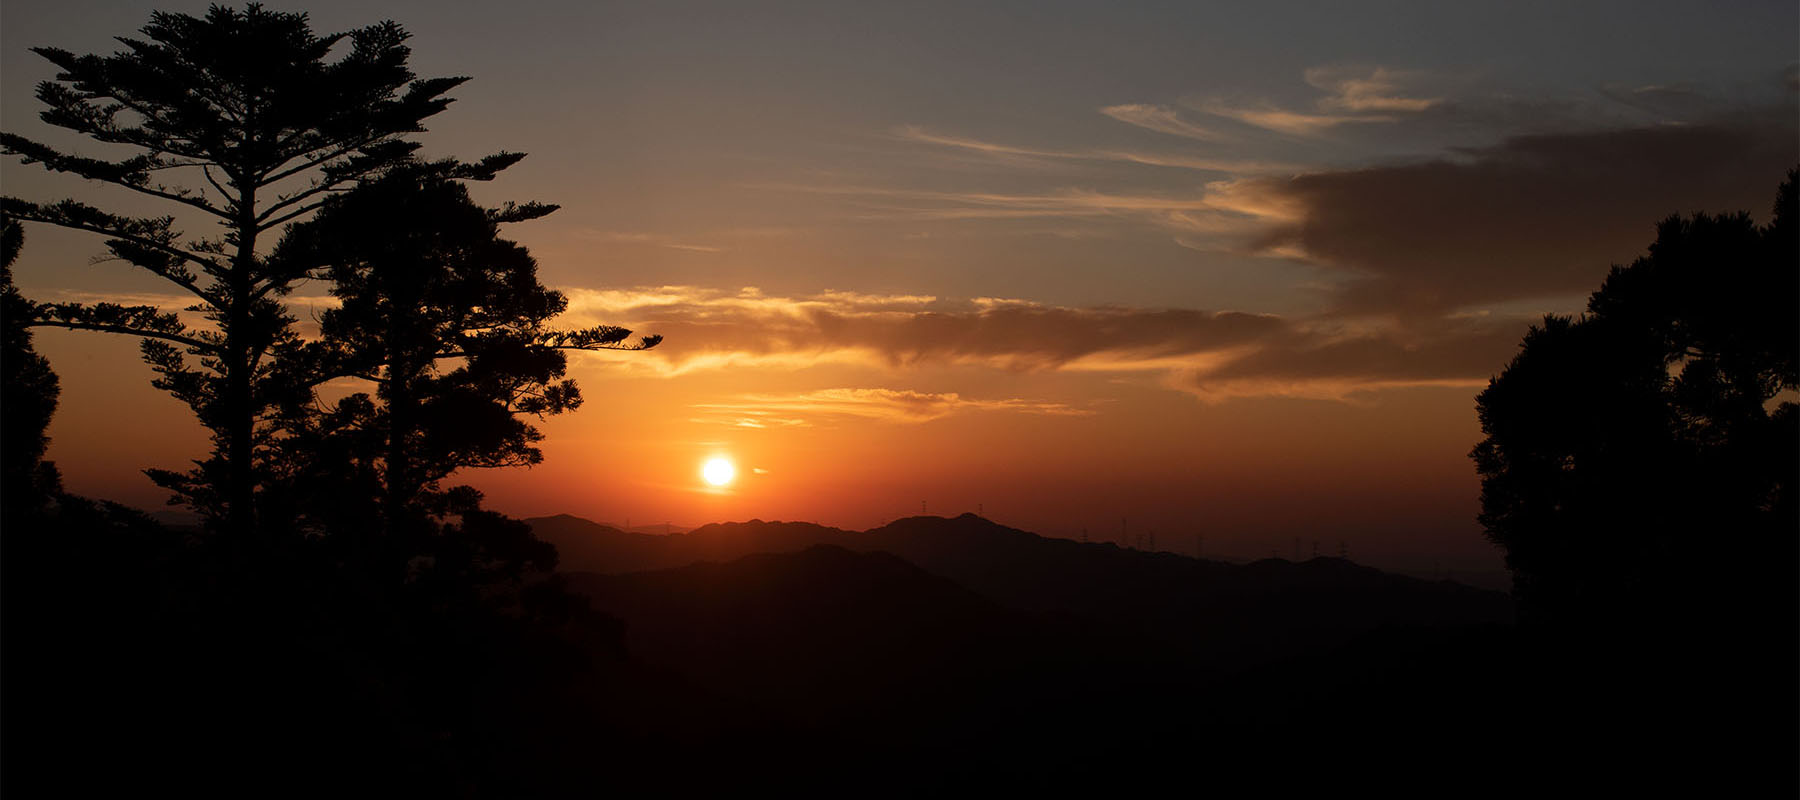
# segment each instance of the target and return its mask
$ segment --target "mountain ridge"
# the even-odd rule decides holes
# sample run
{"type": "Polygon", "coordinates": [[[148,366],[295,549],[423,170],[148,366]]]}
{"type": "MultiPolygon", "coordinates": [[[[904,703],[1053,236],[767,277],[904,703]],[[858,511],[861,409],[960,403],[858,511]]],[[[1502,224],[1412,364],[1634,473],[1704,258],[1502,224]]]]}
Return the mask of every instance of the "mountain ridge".
{"type": "Polygon", "coordinates": [[[1496,592],[1396,575],[1333,557],[1299,562],[1271,558],[1243,565],[1040,536],[967,514],[957,517],[908,517],[860,533],[803,522],[746,521],[703,525],[687,533],[664,536],[634,534],[570,517],[529,519],[541,537],[559,546],[564,572],[614,576],[733,562],[754,555],[794,554],[822,544],[860,553],[887,553],[1010,608],[1038,614],[1065,614],[1110,626],[1180,649],[1196,664],[1228,669],[1321,650],[1383,627],[1509,623],[1512,618],[1511,598],[1496,592]]]}

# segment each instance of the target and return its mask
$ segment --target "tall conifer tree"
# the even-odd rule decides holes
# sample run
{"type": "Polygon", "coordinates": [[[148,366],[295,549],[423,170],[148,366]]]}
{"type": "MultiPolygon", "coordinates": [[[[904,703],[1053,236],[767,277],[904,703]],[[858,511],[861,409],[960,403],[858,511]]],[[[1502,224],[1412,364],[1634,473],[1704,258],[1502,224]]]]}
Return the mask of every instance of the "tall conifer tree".
{"type": "MultiPolygon", "coordinates": [[[[305,14],[275,13],[253,4],[240,11],[214,5],[204,17],[155,12],[139,39],[120,38],[125,48],[109,56],[79,55],[55,48],[35,48],[61,71],[36,89],[45,122],[136,153],[116,160],[81,156],[11,133],[0,134],[4,151],[45,167],[153,197],[184,216],[211,220],[221,227],[214,237],[184,237],[174,216],[139,217],[116,214],[73,200],[41,204],[6,196],[3,211],[14,218],[100,234],[115,257],[158,276],[196,298],[191,310],[203,313],[211,325],[192,329],[164,308],[101,303],[40,305],[33,323],[142,336],[145,358],[160,375],[155,384],[189,404],[214,437],[211,457],[190,473],[153,472],[152,476],[228,530],[252,531],[260,452],[269,442],[268,412],[285,401],[273,362],[300,345],[281,299],[303,275],[270,264],[257,249],[267,233],[317,209],[328,196],[409,157],[417,145],[403,138],[452,101],[443,95],[466,78],[416,79],[408,67],[407,33],[391,21],[324,37],[313,34],[305,14]]],[[[457,169],[457,177],[484,179],[519,157],[504,153],[457,169]]]]}
{"type": "Polygon", "coordinates": [[[385,553],[402,562],[433,548],[421,539],[443,531],[436,521],[450,514],[469,522],[479,496],[466,488],[444,491],[439,483],[458,469],[533,465],[541,461],[540,434],[528,420],[577,409],[583,398],[566,372],[565,350],[643,350],[661,343],[659,335],[632,339],[631,331],[608,324],[570,332],[551,329],[548,323],[568,306],[565,297],[538,282],[535,261],[524,247],[500,236],[500,225],[542,217],[557,207],[533,202],[488,208],[474,202],[466,186],[452,178],[460,167],[453,163],[406,164],[331,199],[315,218],[291,228],[271,256],[271,264],[327,278],[340,305],[322,313],[320,338],[306,346],[299,379],[314,384],[344,376],[364,381],[373,388],[301,410],[293,417],[295,454],[289,460],[299,516],[326,514],[340,519],[312,520],[317,525],[362,531],[379,518],[385,553]],[[348,509],[345,497],[367,498],[372,507],[348,509]],[[304,499],[323,491],[334,494],[324,502],[304,499]]]}

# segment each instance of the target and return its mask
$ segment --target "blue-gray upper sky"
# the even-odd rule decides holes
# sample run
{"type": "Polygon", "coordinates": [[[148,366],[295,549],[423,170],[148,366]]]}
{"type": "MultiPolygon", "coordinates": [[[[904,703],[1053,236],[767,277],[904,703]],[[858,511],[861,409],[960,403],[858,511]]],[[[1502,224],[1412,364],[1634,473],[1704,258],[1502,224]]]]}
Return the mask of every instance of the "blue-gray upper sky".
{"type": "MultiPolygon", "coordinates": [[[[1434,158],[1455,147],[1493,146],[1508,136],[1703,121],[1724,110],[1774,105],[1791,117],[1797,14],[1793,2],[1687,3],[640,3],[270,3],[309,13],[322,31],[393,18],[413,32],[418,72],[474,76],[427,140],[434,151],[464,155],[505,148],[533,154],[506,183],[507,191],[563,204],[566,210],[537,231],[551,275],[579,282],[745,283],[791,291],[830,288],[1009,296],[1028,281],[1033,300],[1058,303],[1170,304],[1287,312],[1317,308],[1324,300],[1299,288],[1336,280],[1306,263],[1255,257],[1225,230],[1236,216],[1206,213],[1205,185],[1236,178],[1434,158]]],[[[200,13],[203,3],[12,2],[0,10],[5,127],[31,129],[30,84],[49,75],[29,45],[107,52],[155,8],[200,13]]]]}

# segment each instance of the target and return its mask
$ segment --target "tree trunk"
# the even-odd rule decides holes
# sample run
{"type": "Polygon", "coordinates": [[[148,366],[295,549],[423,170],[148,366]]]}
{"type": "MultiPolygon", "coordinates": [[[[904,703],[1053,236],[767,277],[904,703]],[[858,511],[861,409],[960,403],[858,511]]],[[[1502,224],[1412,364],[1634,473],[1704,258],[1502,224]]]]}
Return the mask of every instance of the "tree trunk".
{"type": "Polygon", "coordinates": [[[407,322],[403,316],[411,306],[402,280],[387,314],[386,346],[387,380],[383,390],[387,414],[387,443],[384,505],[389,546],[405,548],[410,544],[403,539],[411,534],[410,510],[417,493],[415,473],[411,459],[410,445],[416,420],[417,388],[415,383],[421,370],[408,353],[406,344],[407,322]]]}
{"type": "Polygon", "coordinates": [[[256,259],[255,252],[257,234],[254,188],[242,190],[237,226],[238,246],[229,282],[230,295],[225,315],[225,356],[221,364],[225,386],[224,411],[226,432],[225,453],[227,465],[226,487],[227,525],[233,535],[246,542],[255,535],[254,427],[252,343],[245,340],[250,326],[249,315],[256,259]]]}

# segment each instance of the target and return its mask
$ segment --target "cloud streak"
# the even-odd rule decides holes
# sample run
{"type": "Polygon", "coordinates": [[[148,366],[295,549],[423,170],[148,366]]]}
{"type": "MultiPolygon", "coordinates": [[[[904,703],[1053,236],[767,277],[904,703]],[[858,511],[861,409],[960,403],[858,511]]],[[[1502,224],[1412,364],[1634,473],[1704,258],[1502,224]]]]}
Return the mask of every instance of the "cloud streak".
{"type": "Polygon", "coordinates": [[[1042,166],[1058,161],[1113,162],[1189,170],[1241,174],[1293,172],[1298,168],[1290,164],[1263,160],[1221,158],[1169,153],[1141,152],[1127,149],[1109,148],[1086,150],[1062,150],[1014,146],[966,137],[935,133],[918,126],[904,126],[896,130],[894,135],[902,140],[974,153],[1014,163],[1042,166]]]}
{"type": "Polygon", "coordinates": [[[1215,99],[1191,103],[1198,110],[1254,127],[1298,137],[1315,137],[1333,128],[1348,124],[1389,123],[1443,104],[1444,98],[1413,96],[1405,86],[1425,76],[1419,73],[1376,67],[1324,66],[1307,69],[1303,75],[1307,83],[1329,93],[1315,101],[1311,111],[1286,109],[1267,103],[1245,105],[1215,99]]]}
{"type": "MultiPolygon", "coordinates": [[[[669,337],[663,346],[648,352],[579,354],[582,367],[667,378],[726,368],[790,371],[830,364],[864,367],[890,373],[943,365],[1020,372],[1144,375],[1204,399],[1273,395],[1333,398],[1394,386],[1479,385],[1503,364],[1524,331],[1524,319],[1477,316],[1438,320],[1415,326],[1368,325],[1227,311],[1118,307],[1062,308],[1017,298],[982,297],[959,301],[918,294],[884,294],[829,290],[800,297],[771,296],[749,286],[736,292],[688,286],[665,286],[615,290],[566,289],[571,308],[557,323],[563,327],[608,322],[669,337]]],[[[757,394],[692,406],[696,422],[753,429],[809,426],[847,417],[916,423],[967,412],[1002,412],[1074,417],[1095,413],[1089,408],[1030,398],[986,398],[898,389],[835,388],[785,395],[757,394]]],[[[109,298],[173,307],[179,296],[156,294],[109,298]]],[[[336,301],[328,296],[296,298],[298,307],[327,307],[336,301]]],[[[63,291],[56,299],[94,301],[101,295],[63,291]]]]}
{"type": "Polygon", "coordinates": [[[769,187],[781,190],[844,196],[864,210],[857,218],[869,220],[955,221],[1039,219],[1114,219],[1163,230],[1174,236],[1198,234],[1236,234],[1241,240],[1265,228],[1264,221],[1237,205],[1239,201],[1226,195],[1197,192],[1190,194],[1115,193],[1075,188],[1035,193],[967,192],[889,189],[875,187],[786,185],[769,187]]]}
{"type": "Polygon", "coordinates": [[[717,246],[696,244],[680,241],[668,235],[642,232],[605,231],[590,229],[585,229],[577,234],[580,238],[590,241],[618,244],[634,244],[701,253],[717,253],[724,252],[726,248],[717,246]]]}
{"type": "Polygon", "coordinates": [[[813,426],[818,423],[850,418],[899,423],[919,423],[968,412],[1002,412],[1057,416],[1085,416],[1093,414],[1092,410],[1061,403],[1017,398],[983,399],[965,397],[958,393],[939,393],[881,388],[832,388],[792,394],[751,394],[729,401],[689,405],[703,414],[690,421],[755,429],[813,426]]]}
{"type": "MultiPolygon", "coordinates": [[[[1065,308],[1000,297],[955,301],[918,296],[853,296],[835,292],[789,299],[747,290],[735,294],[693,287],[658,287],[616,292],[571,292],[574,321],[609,320],[669,337],[662,348],[624,358],[595,353],[596,364],[667,378],[722,368],[797,370],[828,364],[860,366],[890,373],[943,365],[1034,372],[1103,373],[1161,376],[1161,383],[1208,399],[1266,394],[1332,398],[1370,389],[1423,385],[1479,386],[1503,364],[1526,327],[1525,318],[1475,317],[1436,320],[1405,326],[1378,323],[1353,325],[1330,319],[1294,319],[1240,312],[1117,307],[1065,308]]],[[[913,415],[933,419],[938,410],[1007,410],[1036,413],[1081,413],[1073,409],[1027,400],[977,401],[962,397],[930,401],[902,394],[761,397],[704,406],[706,422],[756,428],[809,424],[818,414],[888,416],[910,408],[913,415]]]]}
{"type": "Polygon", "coordinates": [[[1102,114],[1121,122],[1155,132],[1185,138],[1211,142],[1222,141],[1228,138],[1213,130],[1182,118],[1178,110],[1170,106],[1132,103],[1109,106],[1099,109],[1102,114]]]}
{"type": "Polygon", "coordinates": [[[1331,94],[1317,102],[1321,110],[1355,112],[1420,112],[1442,103],[1444,98],[1408,97],[1404,84],[1423,77],[1422,73],[1401,71],[1383,67],[1364,68],[1337,66],[1324,66],[1307,69],[1304,74],[1306,82],[1331,94]]]}
{"type": "Polygon", "coordinates": [[[1105,354],[1139,357],[1208,352],[1252,342],[1285,324],[1270,315],[1178,309],[1070,308],[988,298],[959,302],[915,295],[856,295],[834,292],[795,298],[766,296],[752,289],[733,293],[694,287],[658,287],[627,291],[570,291],[572,319],[577,322],[613,320],[645,331],[665,334],[669,341],[654,351],[676,371],[723,354],[739,357],[828,357],[848,351],[894,368],[924,363],[977,363],[1014,370],[1048,369],[1105,354]]]}

